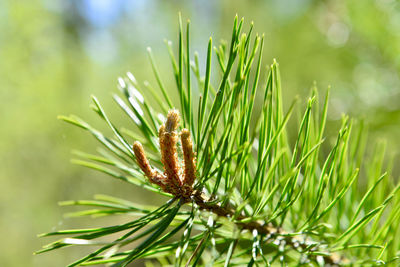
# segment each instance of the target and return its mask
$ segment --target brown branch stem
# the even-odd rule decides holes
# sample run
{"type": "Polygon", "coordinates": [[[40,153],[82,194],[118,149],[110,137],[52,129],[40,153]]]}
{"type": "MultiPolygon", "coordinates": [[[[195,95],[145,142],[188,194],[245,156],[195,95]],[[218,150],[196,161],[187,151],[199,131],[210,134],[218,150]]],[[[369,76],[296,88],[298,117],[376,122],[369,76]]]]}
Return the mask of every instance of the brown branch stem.
{"type": "MultiPolygon", "coordinates": [[[[257,231],[257,233],[265,236],[269,239],[273,239],[278,240],[282,244],[288,246],[302,254],[307,251],[311,241],[303,240],[297,236],[291,236],[285,231],[282,228],[274,226],[271,224],[265,224],[258,221],[240,222],[247,218],[243,215],[239,215],[234,222],[240,229],[252,232],[257,231]]],[[[213,213],[220,217],[231,218],[235,218],[235,210],[228,207],[222,207],[214,202],[212,203],[207,201],[204,195],[197,191],[192,194],[192,199],[197,206],[202,210],[205,210],[213,213]]],[[[346,258],[342,257],[335,253],[328,253],[328,256],[325,252],[318,255],[314,254],[307,255],[314,260],[318,260],[317,256],[322,258],[325,264],[329,264],[331,266],[342,266],[342,263],[349,261],[346,258]]],[[[317,252],[317,246],[312,249],[313,252],[317,252]]]]}
{"type": "Polygon", "coordinates": [[[199,191],[194,191],[192,186],[196,178],[196,162],[189,130],[185,129],[181,130],[181,140],[184,159],[183,171],[178,160],[176,144],[178,140],[176,131],[180,119],[178,110],[169,110],[167,117],[167,121],[159,128],[159,139],[161,154],[161,160],[164,166],[165,171],[164,176],[152,169],[145,155],[142,145],[138,141],[132,146],[139,166],[152,183],[158,184],[163,190],[188,203],[193,201],[201,210],[206,210],[215,214],[220,217],[233,218],[233,222],[242,230],[247,230],[252,233],[264,235],[269,240],[278,241],[278,246],[289,246],[296,251],[311,258],[317,262],[322,261],[331,266],[340,266],[345,262],[349,261],[345,258],[340,256],[335,253],[324,253],[324,251],[318,251],[319,247],[315,245],[303,235],[303,240],[297,236],[293,236],[286,232],[281,228],[268,223],[256,221],[248,221],[246,217],[241,214],[237,215],[234,209],[228,207],[224,207],[212,202],[207,201],[205,196],[199,191]],[[314,253],[306,253],[310,251],[314,253]]]}

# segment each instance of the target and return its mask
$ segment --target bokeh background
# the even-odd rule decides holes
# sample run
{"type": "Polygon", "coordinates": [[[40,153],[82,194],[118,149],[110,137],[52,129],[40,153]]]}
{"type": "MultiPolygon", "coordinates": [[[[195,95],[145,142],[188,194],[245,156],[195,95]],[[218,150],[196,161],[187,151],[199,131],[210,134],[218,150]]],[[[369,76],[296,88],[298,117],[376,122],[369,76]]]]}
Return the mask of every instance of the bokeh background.
{"type": "MultiPolygon", "coordinates": [[[[149,195],[89,170],[70,164],[71,150],[76,149],[94,152],[97,145],[87,134],[56,119],[59,114],[76,114],[94,124],[102,125],[89,107],[91,94],[96,95],[115,118],[121,114],[111,98],[111,93],[116,91],[117,77],[131,71],[142,84],[146,80],[154,84],[146,53],[146,47],[152,47],[164,80],[173,88],[173,78],[164,39],[172,40],[176,44],[178,11],[182,12],[183,18],[191,20],[192,49],[199,51],[202,68],[209,35],[212,36],[215,44],[221,39],[229,39],[234,16],[244,17],[246,28],[254,20],[255,32],[265,33],[264,65],[270,64],[275,57],[280,63],[285,100],[291,101],[296,94],[305,100],[314,81],[323,92],[330,84],[332,88],[329,116],[330,122],[338,121],[343,112],[364,120],[370,131],[369,146],[381,139],[387,139],[389,154],[399,151],[400,135],[400,3],[395,0],[336,1],[296,0],[211,1],[113,0],[37,0],[25,1],[1,0],[0,5],[0,236],[0,266],[63,266],[83,253],[85,249],[64,249],[53,253],[33,256],[33,252],[50,240],[38,239],[36,235],[46,231],[85,224],[85,220],[62,217],[69,209],[57,206],[57,202],[70,199],[86,199],[97,193],[109,194],[145,203],[149,195]]],[[[89,223],[95,225],[108,219],[101,219],[89,223]]]]}

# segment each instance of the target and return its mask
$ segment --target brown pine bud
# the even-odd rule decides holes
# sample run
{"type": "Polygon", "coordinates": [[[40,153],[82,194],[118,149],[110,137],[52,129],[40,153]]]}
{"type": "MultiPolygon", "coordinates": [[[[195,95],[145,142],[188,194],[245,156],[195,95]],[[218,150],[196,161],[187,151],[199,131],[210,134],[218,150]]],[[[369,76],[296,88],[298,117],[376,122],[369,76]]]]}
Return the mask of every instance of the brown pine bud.
{"type": "Polygon", "coordinates": [[[149,177],[149,178],[153,176],[153,171],[146,156],[144,152],[144,150],[140,142],[139,141],[135,141],[133,145],[133,150],[136,157],[137,163],[147,177],[149,177]]]}
{"type": "Polygon", "coordinates": [[[134,142],[133,149],[139,166],[152,183],[159,185],[163,191],[173,194],[175,196],[182,197],[188,200],[193,193],[193,187],[192,187],[196,177],[196,163],[195,155],[193,151],[193,146],[189,130],[185,129],[180,133],[184,160],[184,167],[181,171],[180,163],[178,159],[177,149],[178,135],[176,131],[177,130],[180,118],[178,110],[170,110],[167,116],[167,121],[159,129],[159,138],[161,154],[161,160],[165,171],[163,175],[159,173],[151,167],[148,160],[145,155],[142,145],[138,142],[134,142]]]}
{"type": "Polygon", "coordinates": [[[194,155],[192,141],[191,139],[189,130],[185,129],[184,128],[181,132],[181,138],[182,148],[184,160],[184,174],[183,185],[188,188],[192,188],[192,186],[195,180],[196,174],[195,156],[194,155]]]}
{"type": "Polygon", "coordinates": [[[176,190],[177,195],[181,190],[181,181],[179,176],[180,170],[176,147],[177,143],[177,134],[175,130],[177,129],[179,121],[179,114],[177,110],[171,110],[168,114],[166,123],[160,127],[159,132],[160,145],[161,155],[161,160],[164,166],[165,172],[167,179],[166,183],[171,186],[172,190],[176,190]]]}
{"type": "Polygon", "coordinates": [[[145,176],[149,178],[150,182],[151,182],[158,185],[164,190],[165,190],[165,184],[164,186],[165,178],[165,177],[156,171],[152,169],[146,156],[143,148],[140,142],[136,141],[133,145],[133,150],[136,157],[136,159],[137,163],[143,172],[144,172],[145,176]]]}
{"type": "Polygon", "coordinates": [[[165,130],[168,132],[172,132],[176,130],[178,126],[180,120],[180,116],[178,111],[174,109],[169,111],[167,116],[167,120],[165,124],[165,130]]]}

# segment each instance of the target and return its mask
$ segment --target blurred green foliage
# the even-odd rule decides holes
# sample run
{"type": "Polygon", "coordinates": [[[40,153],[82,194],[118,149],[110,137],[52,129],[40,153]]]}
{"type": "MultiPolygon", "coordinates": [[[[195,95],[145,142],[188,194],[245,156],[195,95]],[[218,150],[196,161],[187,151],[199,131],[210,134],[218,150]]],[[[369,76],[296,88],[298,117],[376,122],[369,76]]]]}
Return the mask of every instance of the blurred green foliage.
{"type": "Polygon", "coordinates": [[[173,84],[164,38],[176,40],[178,10],[192,21],[192,47],[199,50],[200,59],[204,67],[206,44],[210,35],[217,40],[229,38],[232,19],[236,13],[247,20],[254,20],[256,32],[265,33],[264,65],[271,63],[274,57],[280,62],[285,98],[289,103],[297,93],[304,99],[314,82],[323,90],[331,84],[332,94],[329,117],[333,126],[343,112],[364,119],[371,133],[371,148],[378,138],[388,139],[389,154],[394,153],[400,144],[400,43],[400,3],[395,0],[355,1],[270,0],[237,1],[232,0],[210,1],[163,1],[149,0],[131,1],[91,0],[62,1],[42,0],[24,1],[2,0],[0,4],[0,95],[0,170],[0,235],[3,239],[0,260],[2,266],[61,266],[77,257],[82,251],[62,250],[56,253],[37,256],[31,254],[43,244],[35,235],[53,229],[58,229],[60,224],[74,227],[75,219],[61,219],[66,209],[58,208],[57,201],[78,198],[88,198],[97,193],[107,193],[143,202],[144,193],[134,188],[127,188],[96,173],[69,164],[70,149],[94,150],[96,146],[85,134],[56,120],[56,115],[74,113],[88,120],[97,122],[87,107],[90,94],[98,96],[108,111],[116,115],[109,91],[115,90],[117,77],[130,70],[139,81],[147,80],[155,86],[145,52],[146,46],[151,46],[166,84],[173,84]]]}

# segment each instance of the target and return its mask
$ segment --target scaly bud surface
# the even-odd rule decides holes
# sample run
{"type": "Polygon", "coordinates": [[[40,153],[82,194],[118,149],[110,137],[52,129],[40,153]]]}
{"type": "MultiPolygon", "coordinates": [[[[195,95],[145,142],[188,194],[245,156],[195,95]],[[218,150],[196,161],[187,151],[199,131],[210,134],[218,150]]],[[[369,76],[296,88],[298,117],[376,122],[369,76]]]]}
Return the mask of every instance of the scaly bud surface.
{"type": "Polygon", "coordinates": [[[164,167],[165,173],[163,175],[152,169],[144,153],[142,145],[138,142],[134,143],[133,148],[139,166],[152,183],[159,185],[162,189],[164,191],[183,198],[187,199],[192,195],[193,191],[192,187],[196,177],[196,162],[189,130],[185,129],[180,133],[184,160],[184,168],[180,167],[177,150],[178,134],[176,131],[178,127],[180,119],[179,112],[174,109],[168,112],[166,123],[159,127],[159,138],[161,154],[161,161],[164,167]]]}
{"type": "Polygon", "coordinates": [[[195,180],[195,170],[196,172],[195,158],[193,150],[193,146],[189,130],[185,129],[184,128],[181,132],[181,141],[183,153],[184,161],[184,174],[183,185],[188,186],[191,188],[195,180]]]}
{"type": "Polygon", "coordinates": [[[166,178],[161,174],[155,170],[152,169],[146,156],[143,147],[140,142],[136,141],[133,145],[133,150],[136,157],[137,162],[139,166],[147,177],[149,178],[150,182],[151,182],[160,186],[164,191],[169,192],[168,186],[166,186],[165,182],[166,178]]]}

